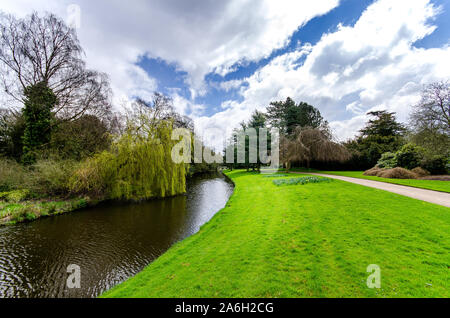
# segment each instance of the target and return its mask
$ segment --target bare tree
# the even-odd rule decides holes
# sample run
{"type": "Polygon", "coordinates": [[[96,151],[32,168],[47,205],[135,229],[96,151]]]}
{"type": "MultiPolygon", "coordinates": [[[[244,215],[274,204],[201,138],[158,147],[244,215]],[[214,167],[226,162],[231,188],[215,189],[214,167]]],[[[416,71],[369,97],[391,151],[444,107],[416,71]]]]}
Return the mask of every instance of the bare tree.
{"type": "Polygon", "coordinates": [[[194,126],[193,122],[189,117],[178,114],[175,110],[172,99],[160,93],[154,92],[152,101],[146,101],[142,99],[138,99],[131,104],[131,108],[127,109],[126,122],[125,124],[128,128],[136,131],[137,135],[146,136],[154,134],[159,126],[163,122],[171,122],[174,128],[185,128],[194,131],[194,126]]]}
{"type": "Polygon", "coordinates": [[[414,111],[411,117],[412,124],[415,129],[420,130],[426,129],[439,131],[441,133],[450,134],[450,82],[446,82],[439,82],[428,85],[423,92],[421,102],[415,106],[414,111]]]}
{"type": "Polygon", "coordinates": [[[335,161],[341,162],[350,159],[351,155],[345,147],[333,141],[331,135],[328,130],[313,128],[304,128],[298,127],[294,132],[293,137],[282,137],[280,149],[280,154],[285,165],[288,171],[290,169],[292,162],[305,162],[309,169],[311,161],[322,161],[326,162],[335,161]]]}
{"type": "Polygon", "coordinates": [[[5,92],[16,100],[23,104],[25,88],[43,82],[47,84],[57,96],[58,102],[53,112],[58,117],[65,120],[72,120],[80,117],[86,113],[101,116],[109,113],[111,107],[109,102],[110,88],[108,79],[105,74],[86,69],[86,65],[82,58],[83,52],[74,29],[69,28],[65,23],[53,14],[46,14],[41,18],[36,12],[24,19],[18,19],[11,15],[2,15],[0,19],[0,53],[1,79],[5,92]]]}

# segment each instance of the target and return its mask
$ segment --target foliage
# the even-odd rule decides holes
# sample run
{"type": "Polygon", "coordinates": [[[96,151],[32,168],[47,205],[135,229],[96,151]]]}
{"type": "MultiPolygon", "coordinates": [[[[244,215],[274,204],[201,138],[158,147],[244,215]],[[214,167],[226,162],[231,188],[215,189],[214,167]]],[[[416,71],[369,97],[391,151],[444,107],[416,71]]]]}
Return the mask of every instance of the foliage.
{"type": "Polygon", "coordinates": [[[377,167],[384,169],[385,168],[389,169],[397,167],[397,158],[395,153],[388,152],[383,154],[377,164],[377,167]]]}
{"type": "Polygon", "coordinates": [[[367,114],[375,118],[368,121],[368,125],[360,131],[362,137],[377,136],[402,136],[406,130],[405,127],[396,121],[395,113],[391,113],[384,111],[374,111],[367,114]]]}
{"type": "Polygon", "coordinates": [[[131,121],[126,133],[113,143],[110,151],[105,151],[91,159],[86,160],[71,178],[70,185],[72,191],[81,194],[92,194],[110,199],[142,200],[151,198],[172,196],[186,192],[185,168],[184,164],[175,164],[171,158],[171,151],[176,142],[171,140],[172,122],[168,121],[161,121],[157,123],[144,120],[149,117],[140,117],[145,126],[137,126],[131,121]]]}
{"type": "Polygon", "coordinates": [[[23,137],[25,129],[25,122],[23,114],[20,112],[16,113],[5,109],[0,109],[0,156],[2,156],[13,159],[17,161],[21,160],[23,153],[23,137]]]}
{"type": "Polygon", "coordinates": [[[276,186],[293,185],[304,185],[312,183],[316,183],[331,182],[332,180],[328,178],[318,177],[302,177],[298,178],[282,179],[277,180],[273,180],[273,182],[276,186]]]}
{"type": "Polygon", "coordinates": [[[10,203],[0,202],[0,226],[24,222],[33,221],[39,218],[53,215],[57,215],[70,212],[88,207],[92,203],[84,198],[78,199],[62,201],[26,201],[18,203],[10,203]]]}
{"type": "MultiPolygon", "coordinates": [[[[365,175],[363,171],[322,171],[322,173],[333,175],[350,177],[355,178],[370,180],[386,182],[387,183],[396,184],[419,188],[450,193],[450,177],[442,176],[421,178],[420,180],[414,179],[387,179],[378,177],[375,175],[365,175]]],[[[377,168],[379,172],[382,169],[377,168]]]]}
{"type": "MultiPolygon", "coordinates": [[[[412,142],[424,148],[427,154],[427,158],[430,159],[434,156],[442,156],[450,158],[450,82],[436,82],[425,87],[422,93],[422,99],[420,103],[414,107],[411,117],[410,123],[413,131],[410,137],[412,142]]],[[[444,169],[436,169],[440,173],[444,173],[444,169]]]]}
{"type": "Polygon", "coordinates": [[[26,164],[31,164],[35,162],[36,158],[36,151],[41,147],[48,144],[50,142],[52,119],[51,109],[56,105],[57,99],[55,95],[45,82],[42,82],[26,88],[24,94],[26,99],[24,105],[23,114],[25,122],[25,129],[23,137],[23,156],[22,161],[26,164]]]}
{"type": "MultiPolygon", "coordinates": [[[[242,122],[240,125],[240,129],[235,129],[227,147],[224,152],[226,153],[231,147],[234,152],[234,163],[227,165],[229,169],[248,169],[252,168],[254,172],[256,170],[260,171],[264,164],[261,159],[260,152],[260,146],[261,142],[260,137],[260,133],[261,129],[268,129],[267,124],[267,118],[265,114],[258,111],[254,111],[251,116],[250,120],[247,122],[242,122]],[[248,133],[251,128],[256,132],[256,138],[255,149],[251,149],[253,146],[252,142],[248,133]],[[242,146],[245,151],[245,155],[244,162],[238,162],[238,156],[239,146],[242,146]],[[256,150],[257,152],[255,162],[250,162],[251,150],[256,150]],[[245,134],[245,141],[244,137],[245,134]]],[[[267,148],[268,154],[270,157],[271,149],[272,137],[270,132],[267,133],[267,148]]]]}
{"type": "Polygon", "coordinates": [[[110,113],[111,107],[109,100],[110,92],[109,82],[106,74],[86,69],[86,65],[82,58],[83,52],[74,29],[67,26],[63,20],[52,14],[47,13],[41,16],[36,12],[24,18],[16,18],[11,15],[0,15],[0,65],[3,69],[2,78],[3,89],[17,102],[22,103],[24,99],[24,91],[29,87],[33,87],[40,83],[46,83],[56,96],[58,102],[52,110],[55,117],[62,118],[69,121],[78,118],[87,113],[103,117],[110,113]]]}
{"type": "Polygon", "coordinates": [[[289,97],[284,101],[272,102],[267,109],[267,118],[272,127],[276,127],[280,129],[281,132],[289,135],[293,133],[297,127],[323,128],[328,127],[328,123],[324,119],[318,109],[304,102],[297,104],[289,97]]]}
{"type": "Polygon", "coordinates": [[[7,201],[5,202],[17,203],[21,202],[29,198],[30,193],[29,190],[15,190],[13,191],[0,193],[0,200],[7,201]]]}
{"type": "Polygon", "coordinates": [[[420,125],[419,128],[414,130],[414,131],[409,137],[411,142],[425,149],[427,157],[440,156],[446,156],[450,158],[450,133],[442,133],[435,129],[431,128],[420,128],[420,125]]]}
{"type": "Polygon", "coordinates": [[[53,132],[51,138],[51,144],[49,149],[52,154],[56,154],[58,158],[65,159],[82,160],[97,153],[108,149],[111,144],[111,138],[106,123],[96,116],[90,115],[85,115],[73,121],[60,123],[53,132]]]}
{"type": "Polygon", "coordinates": [[[29,178],[29,189],[38,194],[45,197],[66,195],[69,191],[69,181],[77,166],[76,162],[69,160],[40,160],[32,166],[29,178]]]}
{"type": "Polygon", "coordinates": [[[295,131],[294,135],[290,137],[283,137],[281,141],[280,151],[281,159],[285,164],[287,170],[290,169],[292,162],[305,163],[309,169],[311,161],[320,161],[324,162],[331,161],[338,161],[342,162],[349,159],[350,155],[346,148],[340,144],[333,141],[329,132],[323,129],[303,128],[298,127],[295,131]]]}
{"type": "Polygon", "coordinates": [[[26,169],[13,160],[3,159],[0,158],[0,192],[6,192],[16,190],[20,187],[24,185],[28,177],[26,169]]]}
{"type": "Polygon", "coordinates": [[[34,165],[26,167],[19,165],[17,162],[9,160],[0,160],[0,192],[21,191],[26,190],[33,194],[33,196],[38,195],[41,197],[48,197],[58,195],[64,195],[68,193],[68,181],[76,166],[76,162],[70,161],[38,160],[34,165]]]}
{"type": "Polygon", "coordinates": [[[384,111],[369,112],[368,115],[373,117],[361,131],[359,136],[356,139],[348,141],[345,145],[351,151],[355,161],[359,161],[359,167],[367,168],[375,166],[383,154],[387,152],[395,152],[403,146],[404,142],[405,127],[396,121],[395,114],[384,111]]]}
{"type": "Polygon", "coordinates": [[[450,82],[437,82],[426,86],[422,93],[422,99],[420,103],[414,107],[414,110],[411,117],[412,126],[415,127],[416,131],[420,131],[426,129],[449,135],[450,133],[450,82]]]}
{"type": "Polygon", "coordinates": [[[448,157],[440,155],[441,156],[437,155],[438,156],[433,156],[424,158],[421,163],[420,166],[428,171],[433,175],[447,174],[450,171],[449,166],[449,161],[448,157]]]}
{"type": "Polygon", "coordinates": [[[421,162],[424,157],[424,149],[413,144],[406,144],[395,154],[395,158],[398,167],[400,167],[408,169],[412,169],[419,166],[421,162]]]}

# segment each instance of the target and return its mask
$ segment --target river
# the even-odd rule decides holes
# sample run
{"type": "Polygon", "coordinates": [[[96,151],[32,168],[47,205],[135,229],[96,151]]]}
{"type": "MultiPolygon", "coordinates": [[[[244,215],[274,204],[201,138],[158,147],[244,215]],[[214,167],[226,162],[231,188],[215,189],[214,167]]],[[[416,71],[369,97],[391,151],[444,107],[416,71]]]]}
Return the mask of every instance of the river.
{"type": "Polygon", "coordinates": [[[224,207],[233,191],[233,185],[220,174],[210,176],[196,177],[188,182],[188,195],[136,204],[127,204],[111,203],[88,209],[59,216],[42,219],[34,222],[6,227],[0,227],[0,297],[41,298],[55,297],[64,298],[94,297],[136,274],[169,249],[173,244],[194,234],[220,210],[224,207]],[[72,264],[79,266],[81,273],[81,289],[69,289],[66,282],[69,275],[67,269],[72,264]]]}

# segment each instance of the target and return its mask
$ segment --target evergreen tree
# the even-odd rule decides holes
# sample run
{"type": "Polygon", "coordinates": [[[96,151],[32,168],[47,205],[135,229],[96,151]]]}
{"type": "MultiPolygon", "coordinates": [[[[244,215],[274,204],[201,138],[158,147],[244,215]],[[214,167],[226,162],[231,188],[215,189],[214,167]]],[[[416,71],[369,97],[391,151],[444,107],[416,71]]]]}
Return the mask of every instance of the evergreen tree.
{"type": "Polygon", "coordinates": [[[358,167],[365,169],[375,166],[382,155],[387,152],[395,152],[401,148],[404,144],[404,135],[406,131],[405,127],[401,124],[397,122],[395,113],[390,113],[386,111],[374,111],[367,114],[373,117],[360,132],[360,136],[355,139],[346,143],[347,148],[354,153],[354,162],[358,163],[358,167]]]}
{"type": "Polygon", "coordinates": [[[51,134],[52,109],[57,103],[57,97],[44,81],[37,84],[27,87],[24,92],[25,98],[23,113],[25,124],[25,129],[23,137],[23,154],[22,161],[26,164],[32,164],[35,160],[35,152],[42,146],[50,142],[51,134]]]}
{"type": "Polygon", "coordinates": [[[289,135],[293,134],[297,127],[304,128],[308,127],[313,128],[327,127],[328,123],[324,119],[318,109],[313,106],[303,102],[296,104],[294,100],[288,97],[285,102],[281,101],[271,103],[267,110],[267,118],[271,126],[279,128],[282,133],[289,135]]]}

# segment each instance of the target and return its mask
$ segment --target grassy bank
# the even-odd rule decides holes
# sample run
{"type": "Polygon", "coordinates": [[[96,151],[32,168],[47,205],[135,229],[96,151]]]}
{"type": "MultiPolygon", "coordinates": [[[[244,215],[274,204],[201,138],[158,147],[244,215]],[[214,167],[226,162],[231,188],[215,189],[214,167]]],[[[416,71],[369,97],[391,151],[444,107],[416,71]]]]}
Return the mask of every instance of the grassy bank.
{"type": "Polygon", "coordinates": [[[86,199],[70,199],[72,200],[34,201],[8,202],[4,201],[0,201],[0,226],[5,225],[12,225],[17,223],[34,221],[42,217],[47,217],[66,213],[85,208],[91,204],[93,204],[86,199]]]}
{"type": "Polygon", "coordinates": [[[268,178],[258,174],[235,171],[228,174],[236,184],[235,192],[225,208],[219,213],[195,235],[176,245],[135,277],[105,293],[103,297],[439,297],[449,297],[450,278],[448,274],[450,263],[450,209],[378,190],[339,181],[286,185],[276,186],[273,181],[278,178],[268,178]],[[369,274],[365,271],[370,263],[381,266],[382,289],[369,289],[365,283],[369,274]]]}
{"type": "MultiPolygon", "coordinates": [[[[450,181],[427,180],[405,179],[394,179],[382,178],[374,176],[365,176],[363,171],[311,171],[309,172],[314,172],[328,174],[333,175],[350,177],[370,180],[389,183],[394,184],[403,185],[412,187],[444,192],[450,193],[450,181]]],[[[305,169],[295,169],[295,168],[291,171],[297,171],[301,172],[305,169]]]]}

